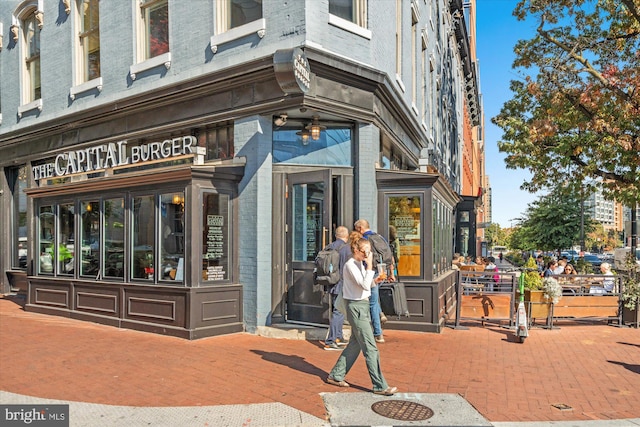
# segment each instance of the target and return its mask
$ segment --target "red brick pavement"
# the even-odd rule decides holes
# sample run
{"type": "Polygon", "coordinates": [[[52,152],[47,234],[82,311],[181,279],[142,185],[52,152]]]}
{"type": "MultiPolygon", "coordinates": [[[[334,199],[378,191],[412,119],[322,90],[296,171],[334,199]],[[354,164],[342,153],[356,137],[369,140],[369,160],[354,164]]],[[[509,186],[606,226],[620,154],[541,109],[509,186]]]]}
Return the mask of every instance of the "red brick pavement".
{"type": "MultiPolygon", "coordinates": [[[[268,338],[242,333],[193,341],[121,329],[63,318],[26,312],[12,300],[3,297],[0,301],[0,389],[9,392],[59,400],[135,406],[198,406],[279,402],[321,418],[326,415],[320,392],[339,392],[367,391],[372,387],[361,357],[346,379],[354,386],[344,391],[323,382],[340,353],[324,351],[318,342],[268,338]]],[[[442,334],[390,331],[385,332],[386,343],[380,346],[383,371],[389,383],[403,392],[430,393],[456,393],[462,396],[490,421],[578,420],[640,418],[640,330],[596,324],[562,326],[554,330],[534,329],[524,344],[515,343],[510,330],[496,326],[473,326],[468,330],[445,329],[442,334]],[[573,409],[561,411],[552,404],[567,404],[573,409]]]]}

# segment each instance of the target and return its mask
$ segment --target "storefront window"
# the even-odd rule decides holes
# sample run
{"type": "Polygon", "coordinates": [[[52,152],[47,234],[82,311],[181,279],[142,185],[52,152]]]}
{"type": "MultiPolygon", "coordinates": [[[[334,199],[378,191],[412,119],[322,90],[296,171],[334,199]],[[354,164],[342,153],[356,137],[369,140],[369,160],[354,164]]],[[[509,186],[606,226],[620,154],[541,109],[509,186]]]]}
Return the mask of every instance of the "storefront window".
{"type": "Polygon", "coordinates": [[[175,193],[165,194],[161,195],[160,201],[161,221],[160,225],[161,227],[160,252],[161,256],[161,280],[171,280],[182,281],[184,277],[184,192],[177,192],[175,193]]]}
{"type": "Polygon", "coordinates": [[[433,205],[433,216],[432,220],[434,233],[433,236],[433,264],[434,276],[446,271],[451,267],[453,252],[453,208],[444,203],[441,199],[434,198],[433,205]]]}
{"type": "Polygon", "coordinates": [[[99,270],[100,248],[101,244],[100,233],[100,205],[98,201],[83,201],[81,204],[81,217],[80,228],[81,238],[80,265],[80,274],[85,275],[96,276],[99,270]]]}
{"type": "Polygon", "coordinates": [[[104,244],[105,248],[104,255],[105,259],[104,266],[104,277],[124,278],[124,247],[125,231],[124,198],[116,198],[114,199],[108,199],[104,201],[104,244]]]}
{"type": "Polygon", "coordinates": [[[154,266],[155,243],[154,234],[155,226],[154,215],[154,196],[152,195],[133,197],[133,213],[132,234],[133,250],[131,262],[132,272],[132,278],[137,279],[154,279],[154,266]]]}
{"type": "Polygon", "coordinates": [[[280,129],[273,132],[273,163],[337,166],[352,166],[352,133],[351,128],[329,128],[321,132],[319,140],[307,139],[302,141],[299,128],[280,129]]]}
{"type": "Polygon", "coordinates": [[[390,196],[388,200],[389,218],[389,231],[388,229],[389,242],[396,257],[397,273],[400,277],[407,276],[421,276],[421,225],[422,197],[419,195],[408,195],[406,196],[390,196]]]}
{"type": "Polygon", "coordinates": [[[12,194],[13,201],[12,218],[12,225],[13,229],[12,238],[14,251],[12,255],[12,267],[23,269],[27,267],[28,242],[27,241],[27,197],[23,190],[27,188],[27,167],[24,165],[16,168],[11,168],[7,170],[7,178],[12,194]]]}
{"type": "Polygon", "coordinates": [[[39,248],[38,271],[41,273],[53,274],[54,240],[55,227],[53,206],[41,206],[38,214],[39,236],[39,240],[38,244],[39,248]]]}
{"type": "Polygon", "coordinates": [[[230,220],[229,211],[229,196],[224,194],[210,193],[203,194],[203,207],[202,228],[203,232],[202,249],[203,268],[202,277],[204,281],[226,281],[230,280],[229,263],[230,258],[229,225],[230,220]]]}
{"type": "MultiPolygon", "coordinates": [[[[206,160],[220,160],[229,159],[234,157],[234,127],[232,122],[230,122],[207,130],[203,133],[201,138],[205,139],[202,143],[206,148],[206,160]]],[[[199,145],[201,142],[199,137],[199,139],[199,145]]]]}
{"type": "Polygon", "coordinates": [[[59,228],[60,232],[58,242],[59,240],[57,255],[56,259],[58,260],[57,267],[57,273],[67,275],[74,274],[74,267],[75,261],[74,257],[75,251],[75,237],[74,235],[75,213],[74,205],[71,203],[60,205],[59,224],[59,228]]]}

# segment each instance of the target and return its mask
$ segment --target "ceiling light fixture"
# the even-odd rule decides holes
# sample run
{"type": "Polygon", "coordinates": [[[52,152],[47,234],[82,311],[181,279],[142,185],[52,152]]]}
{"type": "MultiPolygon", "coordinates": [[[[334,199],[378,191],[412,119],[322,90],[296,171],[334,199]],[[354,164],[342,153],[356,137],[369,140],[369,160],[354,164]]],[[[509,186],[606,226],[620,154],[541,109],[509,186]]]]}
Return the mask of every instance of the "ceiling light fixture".
{"type": "Polygon", "coordinates": [[[310,132],[312,140],[318,140],[320,137],[321,131],[325,130],[326,128],[325,126],[321,126],[319,123],[319,116],[315,115],[317,116],[313,116],[313,120],[311,124],[310,124],[305,128],[310,132]]]}
{"type": "Polygon", "coordinates": [[[297,134],[301,139],[303,147],[304,146],[308,145],[309,143],[310,132],[305,128],[300,131],[296,132],[296,136],[297,134]]]}

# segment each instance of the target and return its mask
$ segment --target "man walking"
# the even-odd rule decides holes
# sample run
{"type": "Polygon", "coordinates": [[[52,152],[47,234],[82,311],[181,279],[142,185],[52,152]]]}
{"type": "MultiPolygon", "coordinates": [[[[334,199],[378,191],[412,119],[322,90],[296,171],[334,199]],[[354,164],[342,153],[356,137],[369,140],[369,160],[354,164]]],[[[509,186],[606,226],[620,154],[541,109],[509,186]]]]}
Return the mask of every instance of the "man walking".
{"type": "MultiPolygon", "coordinates": [[[[377,258],[376,253],[389,252],[391,255],[387,267],[388,269],[387,280],[391,282],[395,282],[395,267],[391,249],[387,241],[381,236],[370,229],[369,222],[365,219],[358,219],[354,225],[354,230],[362,234],[364,238],[368,239],[371,243],[372,251],[377,258]]],[[[370,312],[374,335],[376,343],[385,343],[382,331],[381,319],[384,315],[382,312],[379,299],[379,287],[375,284],[371,289],[371,295],[369,299],[370,312]]],[[[380,273],[374,268],[375,279],[380,273]]],[[[374,260],[374,267],[378,260],[374,260]]]]}
{"type": "Polygon", "coordinates": [[[349,232],[347,228],[343,226],[338,226],[335,231],[336,240],[329,245],[328,248],[337,250],[340,256],[339,264],[340,278],[339,282],[329,289],[331,300],[332,311],[330,315],[330,325],[328,335],[325,341],[324,350],[341,350],[347,344],[344,339],[343,334],[344,315],[337,308],[335,303],[338,295],[342,292],[343,280],[343,268],[346,262],[352,255],[351,249],[348,243],[349,232]]]}

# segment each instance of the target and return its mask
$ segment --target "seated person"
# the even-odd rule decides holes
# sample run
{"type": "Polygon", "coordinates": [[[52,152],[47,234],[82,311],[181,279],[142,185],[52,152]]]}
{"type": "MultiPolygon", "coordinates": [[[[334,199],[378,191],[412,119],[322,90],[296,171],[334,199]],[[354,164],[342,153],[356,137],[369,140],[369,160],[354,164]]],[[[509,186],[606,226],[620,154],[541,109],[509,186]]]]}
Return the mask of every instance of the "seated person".
{"type": "Polygon", "coordinates": [[[601,294],[609,292],[613,292],[615,285],[615,279],[611,270],[611,266],[608,262],[603,262],[600,266],[601,273],[607,277],[603,278],[602,282],[602,286],[591,286],[589,292],[595,294],[601,294]]]}

